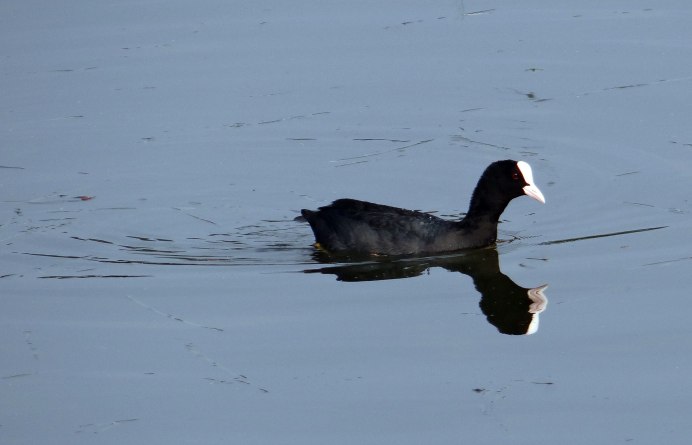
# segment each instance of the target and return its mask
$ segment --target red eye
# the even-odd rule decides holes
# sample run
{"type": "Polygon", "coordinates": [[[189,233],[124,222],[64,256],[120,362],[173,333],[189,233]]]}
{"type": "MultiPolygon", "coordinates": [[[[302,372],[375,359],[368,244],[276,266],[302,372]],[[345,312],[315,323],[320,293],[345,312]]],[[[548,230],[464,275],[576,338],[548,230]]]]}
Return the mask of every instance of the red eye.
{"type": "Polygon", "coordinates": [[[512,177],[513,180],[518,180],[519,178],[519,173],[517,172],[513,172],[512,177]]]}

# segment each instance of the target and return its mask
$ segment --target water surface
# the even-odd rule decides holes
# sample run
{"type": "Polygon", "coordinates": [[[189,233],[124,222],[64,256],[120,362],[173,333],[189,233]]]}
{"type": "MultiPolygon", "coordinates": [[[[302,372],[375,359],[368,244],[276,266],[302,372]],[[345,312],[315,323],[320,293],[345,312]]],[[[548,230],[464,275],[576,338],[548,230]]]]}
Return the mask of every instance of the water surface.
{"type": "Polygon", "coordinates": [[[0,134],[0,266],[2,339],[0,440],[4,443],[427,443],[610,443],[685,443],[692,432],[687,419],[692,398],[689,312],[692,157],[689,90],[692,80],[690,10],[686,2],[608,1],[561,5],[537,0],[528,2],[364,2],[322,5],[265,1],[240,6],[211,1],[106,6],[83,2],[37,8],[26,2],[6,7],[1,22],[4,85],[0,134]],[[482,171],[491,161],[508,158],[528,161],[548,202],[543,206],[530,199],[514,200],[503,216],[498,247],[478,252],[401,261],[321,262],[306,224],[293,220],[300,212],[346,196],[459,218],[482,171]],[[541,317],[533,335],[510,335],[496,315],[509,307],[510,319],[541,317]],[[527,296],[541,288],[544,304],[527,296]]]}

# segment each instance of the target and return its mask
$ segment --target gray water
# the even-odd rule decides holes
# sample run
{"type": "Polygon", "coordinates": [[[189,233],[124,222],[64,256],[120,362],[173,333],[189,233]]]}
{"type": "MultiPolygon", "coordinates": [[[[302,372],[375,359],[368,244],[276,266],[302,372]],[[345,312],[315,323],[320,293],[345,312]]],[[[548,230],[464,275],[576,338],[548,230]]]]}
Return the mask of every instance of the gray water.
{"type": "Polygon", "coordinates": [[[143,1],[130,4],[11,2],[0,13],[1,94],[0,155],[0,265],[2,356],[0,363],[0,442],[9,444],[152,443],[420,444],[687,443],[692,432],[688,416],[692,407],[690,300],[691,271],[692,109],[692,9],[686,1],[585,1],[568,4],[544,1],[229,2],[143,1]],[[504,213],[496,250],[388,263],[324,264],[314,253],[310,228],[294,219],[302,208],[314,208],[344,196],[459,217],[482,170],[492,161],[508,158],[529,161],[547,204],[520,197],[504,213]],[[485,309],[513,304],[547,283],[540,310],[518,309],[518,316],[541,315],[536,333],[508,336],[485,309]],[[484,288],[508,289],[516,298],[495,301],[484,288]]]}

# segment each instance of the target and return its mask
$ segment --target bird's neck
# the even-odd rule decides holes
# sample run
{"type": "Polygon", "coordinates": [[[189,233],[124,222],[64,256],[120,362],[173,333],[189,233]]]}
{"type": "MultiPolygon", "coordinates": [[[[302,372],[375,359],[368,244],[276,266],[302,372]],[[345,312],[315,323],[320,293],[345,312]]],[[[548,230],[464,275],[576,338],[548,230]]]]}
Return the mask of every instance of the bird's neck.
{"type": "Polygon", "coordinates": [[[501,215],[509,204],[510,200],[503,196],[498,192],[490,188],[482,187],[480,184],[474,191],[472,197],[465,219],[480,221],[493,224],[496,228],[501,215]]]}

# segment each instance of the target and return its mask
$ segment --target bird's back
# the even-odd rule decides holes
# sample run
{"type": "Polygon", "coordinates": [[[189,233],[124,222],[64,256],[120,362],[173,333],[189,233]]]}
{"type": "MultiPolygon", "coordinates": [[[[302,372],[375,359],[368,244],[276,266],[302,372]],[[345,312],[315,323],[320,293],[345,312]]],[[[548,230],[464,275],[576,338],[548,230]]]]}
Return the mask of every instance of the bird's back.
{"type": "Polygon", "coordinates": [[[455,250],[456,245],[446,249],[439,243],[444,243],[450,233],[456,232],[458,223],[442,219],[426,213],[351,199],[340,199],[328,206],[320,207],[318,211],[302,210],[303,215],[312,227],[317,243],[327,251],[360,254],[375,254],[398,255],[416,254],[446,250],[455,250]]]}

